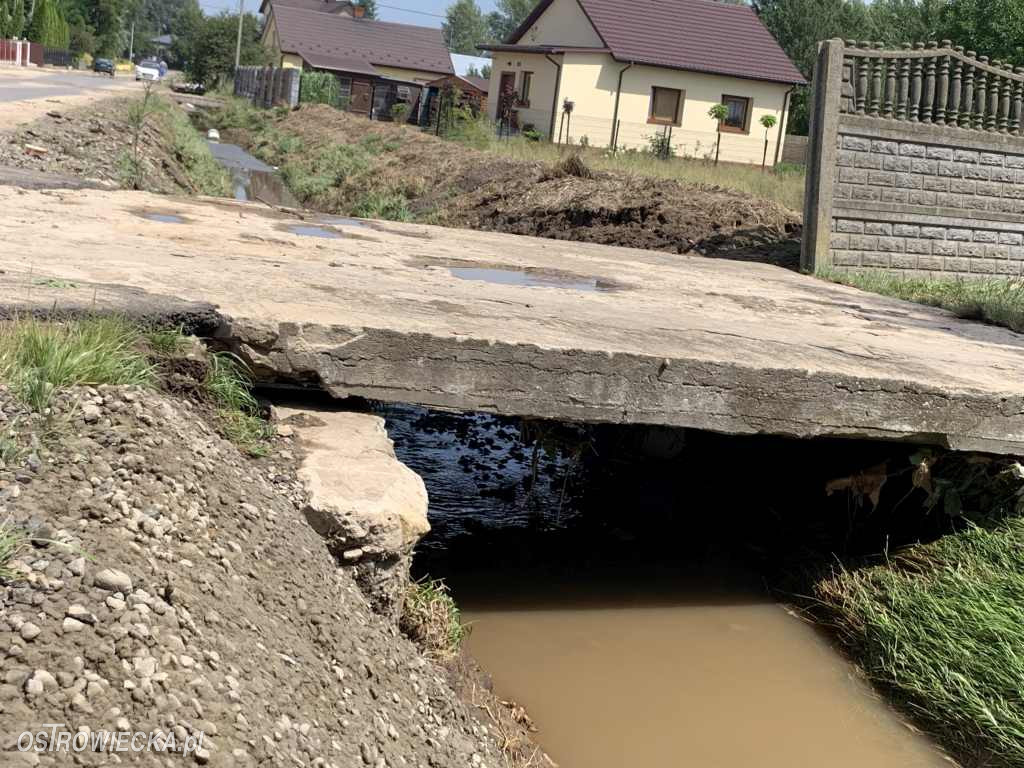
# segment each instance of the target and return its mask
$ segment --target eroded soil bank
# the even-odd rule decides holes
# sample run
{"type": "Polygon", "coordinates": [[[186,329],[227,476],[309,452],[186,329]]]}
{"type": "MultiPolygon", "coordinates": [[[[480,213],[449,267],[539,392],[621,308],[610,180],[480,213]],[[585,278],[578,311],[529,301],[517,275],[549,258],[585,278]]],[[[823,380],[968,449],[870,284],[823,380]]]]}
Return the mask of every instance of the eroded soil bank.
{"type": "Polygon", "coordinates": [[[719,187],[684,184],[671,180],[633,174],[590,171],[576,163],[555,166],[500,157],[405,126],[366,120],[322,105],[308,105],[284,115],[234,105],[199,117],[199,126],[217,125],[225,139],[240,144],[273,166],[279,166],[292,191],[307,207],[334,214],[421,220],[450,226],[665,251],[755,260],[796,268],[799,254],[800,216],[776,203],[719,187]]]}

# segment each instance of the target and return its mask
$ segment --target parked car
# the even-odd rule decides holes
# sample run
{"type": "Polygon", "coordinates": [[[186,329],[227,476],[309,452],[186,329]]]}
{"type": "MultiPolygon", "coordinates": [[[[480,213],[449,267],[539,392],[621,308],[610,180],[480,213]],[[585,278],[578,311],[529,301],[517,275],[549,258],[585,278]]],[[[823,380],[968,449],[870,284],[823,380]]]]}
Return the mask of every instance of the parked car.
{"type": "Polygon", "coordinates": [[[114,77],[116,68],[114,63],[112,60],[103,58],[96,58],[93,63],[93,71],[96,73],[108,74],[112,77],[114,77]]]}
{"type": "Polygon", "coordinates": [[[150,59],[145,59],[135,66],[135,77],[136,81],[143,80],[157,81],[161,78],[160,71],[160,65],[156,60],[150,59]]]}

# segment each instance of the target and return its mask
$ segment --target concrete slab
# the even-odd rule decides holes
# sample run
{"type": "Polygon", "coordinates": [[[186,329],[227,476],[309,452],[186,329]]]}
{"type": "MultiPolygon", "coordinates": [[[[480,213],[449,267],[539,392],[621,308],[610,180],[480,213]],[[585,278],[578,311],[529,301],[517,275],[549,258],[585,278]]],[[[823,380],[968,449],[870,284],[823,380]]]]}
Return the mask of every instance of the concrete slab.
{"type": "Polygon", "coordinates": [[[147,295],[215,304],[224,319],[218,334],[264,372],[324,387],[335,394],[569,420],[665,424],[742,434],[867,436],[1005,453],[1024,453],[1024,337],[924,307],[875,296],[771,267],[532,238],[390,223],[345,221],[326,227],[255,205],[175,199],[125,192],[0,190],[0,304],[10,309],[64,307],[145,310],[147,295]]]}

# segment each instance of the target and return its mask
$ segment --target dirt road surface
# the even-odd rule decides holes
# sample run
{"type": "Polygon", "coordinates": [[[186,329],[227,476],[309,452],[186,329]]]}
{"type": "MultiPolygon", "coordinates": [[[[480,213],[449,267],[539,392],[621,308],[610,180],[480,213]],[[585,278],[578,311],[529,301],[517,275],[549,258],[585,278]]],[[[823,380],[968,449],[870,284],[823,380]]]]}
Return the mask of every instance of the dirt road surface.
{"type": "Polygon", "coordinates": [[[7,132],[20,125],[38,118],[52,110],[62,110],[87,104],[98,99],[141,90],[141,84],[135,82],[131,76],[121,75],[113,78],[88,72],[32,68],[0,67],[0,133],[7,132]]]}
{"type": "Polygon", "coordinates": [[[864,436],[1015,454],[1024,452],[1024,338],[1006,330],[957,319],[945,312],[857,291],[770,266],[430,226],[345,220],[330,225],[294,219],[261,205],[104,191],[29,191],[0,187],[0,307],[6,310],[94,309],[166,315],[177,299],[216,305],[222,340],[250,361],[260,374],[321,386],[335,394],[568,420],[665,424],[739,434],[864,436]]]}

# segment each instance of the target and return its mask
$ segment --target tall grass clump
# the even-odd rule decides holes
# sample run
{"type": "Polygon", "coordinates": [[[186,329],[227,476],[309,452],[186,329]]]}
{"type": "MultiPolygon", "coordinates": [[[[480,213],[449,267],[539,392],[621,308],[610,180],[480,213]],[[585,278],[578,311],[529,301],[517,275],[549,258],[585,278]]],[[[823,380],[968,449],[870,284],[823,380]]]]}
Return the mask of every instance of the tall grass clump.
{"type": "Polygon", "coordinates": [[[10,519],[0,522],[0,582],[6,583],[16,579],[16,574],[9,566],[26,544],[28,540],[23,530],[13,525],[10,519]]]}
{"type": "Polygon", "coordinates": [[[224,352],[211,354],[204,384],[206,392],[217,407],[217,413],[225,436],[252,455],[261,456],[267,453],[266,439],[272,436],[272,429],[266,421],[260,417],[259,404],[251,392],[252,379],[245,365],[234,355],[224,352]]]}
{"type": "Polygon", "coordinates": [[[183,167],[186,174],[198,193],[211,196],[230,196],[231,187],[229,174],[213,156],[208,146],[183,112],[165,101],[162,110],[171,139],[171,151],[183,167]]]}
{"type": "Polygon", "coordinates": [[[460,612],[443,581],[425,579],[410,584],[406,591],[400,623],[401,629],[429,656],[440,662],[450,661],[457,656],[463,642],[469,633],[470,627],[462,623],[460,612]]]}
{"type": "Polygon", "coordinates": [[[859,272],[843,273],[826,270],[818,273],[820,277],[842,284],[879,294],[945,309],[962,318],[977,320],[1009,328],[1018,332],[1024,332],[1024,279],[983,279],[973,280],[957,279],[949,280],[909,278],[882,272],[859,272]]]}
{"type": "Polygon", "coordinates": [[[842,570],[816,584],[816,594],[845,642],[873,681],[890,692],[894,700],[948,747],[980,765],[1024,766],[1024,561],[1024,520],[1015,516],[990,529],[974,527],[904,551],[885,564],[853,570],[842,570]]]}
{"type": "Polygon", "coordinates": [[[139,331],[124,319],[115,317],[95,317],[60,323],[53,323],[25,317],[3,323],[0,327],[0,377],[10,385],[15,393],[37,411],[45,410],[56,392],[64,388],[79,385],[150,385],[154,379],[154,370],[138,346],[139,331]]]}

